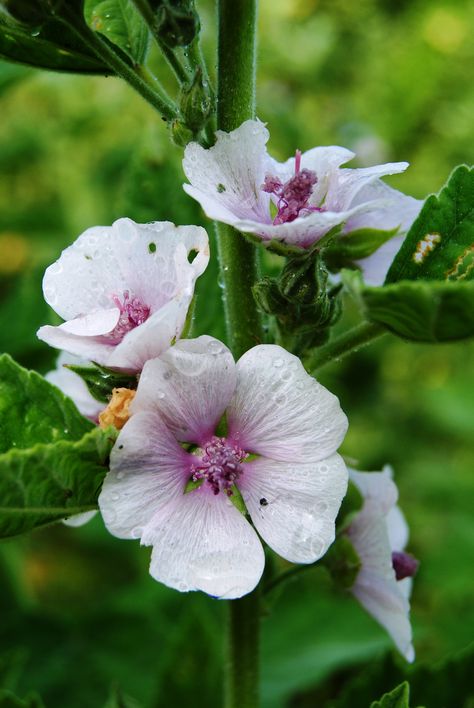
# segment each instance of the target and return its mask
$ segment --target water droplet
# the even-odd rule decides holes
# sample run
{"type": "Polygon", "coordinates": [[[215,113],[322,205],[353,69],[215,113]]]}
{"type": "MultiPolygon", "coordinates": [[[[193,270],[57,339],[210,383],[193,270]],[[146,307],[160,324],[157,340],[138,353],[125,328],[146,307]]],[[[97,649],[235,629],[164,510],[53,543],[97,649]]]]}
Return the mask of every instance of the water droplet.
{"type": "Polygon", "coordinates": [[[112,493],[110,498],[111,498],[112,501],[117,501],[121,498],[119,493],[115,492],[116,493],[112,493]]]}
{"type": "Polygon", "coordinates": [[[292,372],[288,370],[284,370],[281,374],[281,378],[283,381],[287,381],[291,379],[292,375],[292,372]]]}
{"type": "Polygon", "coordinates": [[[283,367],[283,359],[279,358],[277,358],[273,360],[273,366],[276,368],[280,368],[282,365],[283,367]]]}
{"type": "Polygon", "coordinates": [[[158,399],[162,399],[165,398],[165,393],[162,391],[157,391],[156,395],[158,399]]]}

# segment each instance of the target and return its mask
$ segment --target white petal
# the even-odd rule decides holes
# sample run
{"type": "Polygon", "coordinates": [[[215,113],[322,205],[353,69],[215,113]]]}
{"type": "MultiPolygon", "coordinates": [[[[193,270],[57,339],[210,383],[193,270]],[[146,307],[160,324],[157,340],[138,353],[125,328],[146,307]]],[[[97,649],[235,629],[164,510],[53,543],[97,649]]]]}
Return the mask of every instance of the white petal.
{"type": "Polygon", "coordinates": [[[364,502],[363,513],[367,514],[371,509],[378,515],[386,515],[396,504],[398,497],[398,490],[392,479],[392,472],[390,466],[385,466],[382,472],[360,472],[349,468],[349,475],[350,479],[358,488],[364,498],[364,502]]]}
{"type": "Polygon", "coordinates": [[[158,359],[151,360],[146,363],[141,375],[136,396],[132,404],[132,411],[158,411],[168,426],[180,440],[203,444],[214,434],[215,429],[227,406],[234,391],[236,382],[236,367],[230,351],[218,340],[205,335],[196,339],[181,340],[158,359]]]}
{"type": "Polygon", "coordinates": [[[149,572],[155,579],[181,591],[201,590],[210,595],[224,599],[238,598],[252,591],[261,577],[264,566],[264,553],[255,531],[225,495],[221,493],[215,496],[207,489],[202,487],[182,496],[179,500],[159,510],[147,530],[143,542],[154,545],[149,572]]]}
{"type": "Polygon", "coordinates": [[[363,228],[369,228],[385,230],[391,230],[398,227],[401,235],[408,231],[423,205],[423,201],[404,194],[378,179],[362,188],[352,202],[352,206],[369,202],[379,202],[385,205],[381,208],[362,213],[351,218],[346,225],[345,232],[363,228]]]}
{"type": "Polygon", "coordinates": [[[207,150],[195,143],[190,143],[186,148],[182,167],[191,185],[183,185],[186,192],[200,203],[208,217],[231,224],[242,218],[254,219],[260,222],[270,222],[270,196],[261,190],[264,181],[267,161],[266,143],[270,135],[262,122],[249,120],[230,133],[216,131],[216,144],[207,150]]]}
{"type": "Polygon", "coordinates": [[[84,315],[80,315],[59,325],[60,330],[72,335],[81,336],[92,337],[106,334],[111,332],[117,324],[120,316],[120,310],[115,307],[104,310],[100,310],[84,315]]]}
{"type": "Polygon", "coordinates": [[[408,542],[409,536],[409,528],[403,513],[399,507],[395,506],[387,513],[386,522],[390,546],[392,551],[403,551],[408,542]]]}
{"type": "Polygon", "coordinates": [[[245,450],[278,460],[292,462],[306,462],[322,460],[335,452],[341,443],[347,430],[347,419],[340,407],[338,399],[306,372],[298,358],[277,345],[258,345],[243,355],[237,364],[238,379],[235,394],[227,411],[229,435],[237,440],[245,450]]]}
{"type": "Polygon", "coordinates": [[[114,345],[104,342],[101,337],[96,337],[78,336],[67,332],[59,326],[44,325],[36,333],[38,338],[51,346],[65,351],[71,354],[87,360],[95,362],[102,365],[106,365],[109,357],[114,348],[114,345]]]}
{"type": "Polygon", "coordinates": [[[84,513],[76,514],[63,520],[63,524],[74,528],[79,527],[87,523],[97,514],[97,510],[92,510],[84,513]]]}
{"type": "Polygon", "coordinates": [[[153,314],[142,324],[129,331],[121,342],[111,350],[105,362],[106,367],[134,372],[140,372],[145,362],[158,356],[172,345],[180,336],[184,326],[191,298],[182,297],[170,301],[153,314]]]}
{"type": "Polygon", "coordinates": [[[49,372],[45,375],[45,379],[57,387],[66,395],[73,400],[79,411],[85,416],[95,420],[100,412],[105,406],[105,404],[95,399],[90,393],[84,381],[79,375],[63,366],[69,363],[86,364],[88,363],[62,352],[58,358],[57,363],[57,368],[49,372]]]}
{"type": "Polygon", "coordinates": [[[395,236],[387,241],[370,256],[362,260],[356,262],[362,272],[364,281],[367,285],[376,287],[383,285],[388,271],[404,240],[404,236],[395,236]]]}
{"type": "Polygon", "coordinates": [[[239,481],[239,487],[253,522],[259,533],[272,549],[292,563],[312,563],[323,555],[335,538],[335,519],[347,487],[347,470],[341,457],[336,454],[321,461],[310,464],[277,462],[262,457],[244,465],[244,473],[239,481]]]}
{"type": "MultiPolygon", "coordinates": [[[[409,164],[403,161],[398,163],[389,163],[372,167],[355,169],[341,169],[333,172],[329,184],[326,196],[325,205],[329,210],[336,211],[343,211],[348,209],[356,203],[361,203],[362,199],[355,201],[360,192],[367,185],[377,180],[382,176],[394,174],[405,171],[409,164]]],[[[367,197],[362,201],[368,201],[367,197]]]]}
{"type": "Polygon", "coordinates": [[[98,501],[105,525],[112,534],[121,538],[141,538],[147,525],[152,519],[160,506],[182,496],[186,483],[189,478],[192,461],[191,456],[182,449],[156,413],[148,411],[134,414],[125,425],[119,435],[111,453],[110,470],[105,479],[98,501]]]}
{"type": "Polygon", "coordinates": [[[47,269],[43,281],[43,288],[46,301],[62,317],[67,320],[101,309],[107,309],[114,305],[114,296],[122,299],[125,290],[155,311],[177,294],[192,291],[195,279],[206,267],[209,257],[207,233],[201,227],[191,226],[176,227],[169,222],[158,222],[144,225],[136,224],[131,219],[119,219],[110,227],[93,227],[82,234],[71,246],[64,250],[58,261],[47,269]],[[199,252],[191,264],[187,257],[193,250],[199,252]]]}
{"type": "Polygon", "coordinates": [[[412,631],[409,619],[409,601],[396,579],[392,564],[392,552],[389,541],[385,519],[382,514],[377,514],[373,508],[374,501],[370,500],[368,504],[369,509],[364,508],[351,523],[348,534],[361,560],[361,568],[352,589],[354,595],[368,612],[386,629],[400,651],[408,661],[413,661],[412,631]]]}

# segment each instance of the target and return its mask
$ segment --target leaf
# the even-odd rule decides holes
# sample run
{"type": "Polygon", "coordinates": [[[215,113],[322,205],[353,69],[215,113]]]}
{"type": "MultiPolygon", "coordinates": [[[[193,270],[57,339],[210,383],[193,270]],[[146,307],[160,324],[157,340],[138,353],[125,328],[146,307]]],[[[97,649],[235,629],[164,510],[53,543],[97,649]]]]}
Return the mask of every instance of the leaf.
{"type": "Polygon", "coordinates": [[[459,340],[474,336],[474,282],[452,281],[443,282],[418,280],[414,281],[403,281],[377,288],[364,286],[360,274],[354,271],[343,270],[341,274],[343,281],[359,302],[368,320],[381,325],[393,333],[406,339],[419,342],[446,342],[459,340]]]}
{"type": "Polygon", "coordinates": [[[432,280],[472,280],[474,276],[474,168],[461,165],[454,170],[448,181],[439,194],[428,197],[418,217],[413,224],[400,250],[390,268],[385,282],[390,283],[405,280],[427,279],[432,280]]]}
{"type": "Polygon", "coordinates": [[[46,22],[38,28],[28,28],[8,20],[0,12],[0,58],[10,61],[16,62],[43,69],[80,73],[105,74],[109,75],[113,73],[102,61],[63,24],[56,21],[46,22]]]}
{"type": "Polygon", "coordinates": [[[410,691],[408,682],[404,682],[389,693],[384,694],[380,700],[372,703],[370,708],[409,708],[409,697],[410,691]]]}
{"type": "Polygon", "coordinates": [[[111,691],[111,693],[104,707],[105,708],[141,708],[141,704],[139,703],[133,698],[127,695],[118,687],[114,686],[111,691]]]}
{"type": "Polygon", "coordinates": [[[44,708],[44,705],[41,699],[37,695],[31,694],[24,699],[20,699],[11,692],[12,691],[0,689],[0,708],[44,708]]]}
{"type": "Polygon", "coordinates": [[[54,443],[60,440],[74,441],[79,439],[92,428],[93,424],[81,415],[72,401],[34,371],[29,371],[18,365],[9,355],[3,354],[0,358],[0,454],[7,452],[11,447],[22,449],[28,448],[37,443],[54,443]]]}
{"type": "Polygon", "coordinates": [[[137,377],[112,371],[100,366],[65,365],[64,366],[80,376],[86,384],[91,395],[97,400],[101,402],[108,403],[111,397],[114,388],[121,388],[136,389],[137,385],[137,377]]]}
{"type": "Polygon", "coordinates": [[[143,64],[147,52],[149,41],[149,31],[141,15],[136,9],[134,3],[129,0],[85,0],[84,7],[84,16],[88,25],[92,30],[101,34],[127,54],[134,64],[143,64]]]}
{"type": "Polygon", "coordinates": [[[338,269],[346,264],[362,259],[366,258],[371,255],[387,241],[397,234],[398,228],[391,230],[380,230],[367,228],[353,231],[335,238],[323,251],[323,257],[330,267],[338,269]]]}
{"type": "Polygon", "coordinates": [[[12,536],[62,519],[66,517],[95,509],[101,485],[107,471],[108,457],[114,441],[114,433],[110,428],[105,431],[95,428],[77,442],[61,441],[51,444],[39,444],[26,450],[12,450],[0,456],[0,537],[12,536]]]}

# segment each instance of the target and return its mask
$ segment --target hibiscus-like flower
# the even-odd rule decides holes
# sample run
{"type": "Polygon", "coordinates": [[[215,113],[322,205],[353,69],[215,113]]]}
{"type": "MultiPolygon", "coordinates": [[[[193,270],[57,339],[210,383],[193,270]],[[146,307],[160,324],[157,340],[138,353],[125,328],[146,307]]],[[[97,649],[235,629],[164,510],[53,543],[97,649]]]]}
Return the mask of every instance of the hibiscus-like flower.
{"type": "Polygon", "coordinates": [[[49,305],[66,321],[58,326],[42,326],[38,332],[38,337],[53,346],[110,368],[133,372],[140,371],[145,361],[159,355],[179,337],[183,329],[197,278],[206,268],[209,258],[208,238],[204,229],[196,226],[175,226],[169,222],[138,224],[129,219],[119,219],[110,227],[93,227],[84,232],[71,246],[64,250],[58,261],[47,269],[43,281],[44,296],[49,305]]]}
{"type": "Polygon", "coordinates": [[[181,340],[159,358],[146,362],[131,407],[132,414],[119,435],[111,455],[111,466],[98,501],[108,531],[121,538],[140,539],[142,544],[153,546],[150,571],[153,578],[181,591],[200,590],[218,598],[237,598],[253,590],[264,570],[264,552],[256,531],[278,554],[295,563],[312,563],[323,555],[334,538],[334,522],[347,485],[347,469],[336,451],[346,433],[347,421],[336,397],[308,375],[297,358],[277,345],[259,345],[246,352],[236,364],[229,350],[220,342],[206,335],[193,340],[181,340]],[[237,507],[242,498],[252,524],[237,507]]]}
{"type": "Polygon", "coordinates": [[[350,523],[347,533],[360,559],[361,566],[351,591],[366,610],[385,628],[404,657],[411,663],[414,659],[414,651],[412,643],[412,632],[409,617],[409,597],[411,589],[411,578],[416,572],[419,563],[410,555],[404,552],[408,539],[408,527],[403,515],[396,503],[398,498],[398,490],[391,477],[391,470],[387,467],[381,472],[366,473],[349,470],[350,479],[358,488],[364,499],[362,508],[350,523]]]}
{"type": "MultiPolygon", "coordinates": [[[[419,212],[422,202],[405,195],[382,182],[380,177],[405,171],[407,162],[391,163],[367,168],[351,169],[339,167],[356,156],[351,151],[339,146],[317,147],[280,163],[269,156],[266,149],[269,133],[264,124],[250,119],[229,134],[218,130],[216,144],[207,150],[194,142],[187,146],[183,163],[184,172],[190,183],[184,185],[185,191],[199,202],[209,217],[233,226],[241,231],[258,235],[265,241],[274,239],[305,248],[319,240],[334,227],[341,226],[343,233],[365,228],[385,230],[399,229],[396,239],[407,230],[419,212]]],[[[401,241],[393,241],[385,261],[398,250],[401,241]]],[[[380,280],[380,267],[376,275],[380,280]]]]}

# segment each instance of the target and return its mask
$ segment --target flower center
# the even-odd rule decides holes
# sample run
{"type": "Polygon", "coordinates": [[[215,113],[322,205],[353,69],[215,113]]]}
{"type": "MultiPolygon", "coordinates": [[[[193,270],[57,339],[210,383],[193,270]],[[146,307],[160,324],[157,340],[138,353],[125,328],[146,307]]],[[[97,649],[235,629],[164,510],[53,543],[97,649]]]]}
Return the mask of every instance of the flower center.
{"type": "Polygon", "coordinates": [[[135,297],[131,297],[129,290],[123,292],[122,300],[116,295],[112,296],[114,303],[120,310],[120,315],[117,324],[113,330],[105,336],[111,341],[116,344],[120,343],[129,331],[142,324],[147,320],[150,314],[150,308],[135,297]]]}
{"type": "Polygon", "coordinates": [[[392,552],[392,564],[395,572],[396,580],[398,581],[408,577],[413,577],[416,573],[419,566],[419,562],[416,558],[409,554],[404,552],[392,552]]]}
{"type": "Polygon", "coordinates": [[[241,449],[236,445],[230,443],[224,438],[213,436],[209,442],[204,446],[203,453],[197,464],[193,465],[191,469],[193,481],[205,480],[211,487],[215,496],[222,490],[228,497],[233,495],[232,487],[241,475],[243,470],[241,463],[248,455],[245,451],[241,449]]]}
{"type": "Polygon", "coordinates": [[[284,183],[277,177],[267,174],[264,182],[261,187],[263,191],[275,196],[278,211],[273,221],[274,225],[285,223],[293,221],[300,216],[305,215],[305,212],[323,211],[323,208],[312,206],[308,203],[314,187],[318,180],[315,172],[308,169],[301,169],[301,152],[297,149],[295,157],[295,174],[288,181],[284,183]]]}

